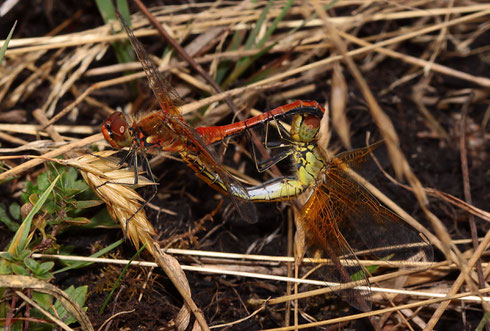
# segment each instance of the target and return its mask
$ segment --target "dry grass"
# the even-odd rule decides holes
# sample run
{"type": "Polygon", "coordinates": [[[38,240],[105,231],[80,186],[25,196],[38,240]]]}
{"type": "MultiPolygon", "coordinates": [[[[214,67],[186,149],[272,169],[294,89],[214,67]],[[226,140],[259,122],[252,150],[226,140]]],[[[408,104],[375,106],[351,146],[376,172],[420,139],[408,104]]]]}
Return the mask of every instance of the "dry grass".
{"type": "MultiPolygon", "coordinates": [[[[248,312],[245,307],[239,316],[258,317],[264,307],[297,300],[283,315],[288,322],[291,308],[295,317],[283,330],[339,323],[367,316],[376,316],[380,327],[418,328],[433,329],[449,310],[461,315],[457,300],[466,300],[466,306],[488,313],[488,303],[477,301],[483,295],[490,270],[487,254],[489,234],[482,238],[468,236],[465,243],[455,241],[448,212],[436,209],[442,205],[467,221],[471,214],[489,223],[489,213],[472,205],[471,186],[464,192],[443,192],[428,187],[411,168],[417,160],[403,153],[400,143],[406,141],[397,130],[399,117],[390,117],[380,100],[393,99],[407,123],[420,123],[414,144],[427,142],[427,138],[437,139],[441,147],[460,151],[464,164],[468,158],[476,170],[488,173],[483,164],[488,161],[488,133],[490,80],[483,71],[473,74],[466,68],[488,68],[488,46],[475,46],[474,42],[489,31],[490,4],[483,1],[345,1],[337,1],[326,14],[319,8],[329,2],[314,1],[295,3],[264,47],[272,46],[269,52],[274,59],[284,56],[279,63],[269,63],[267,56],[261,59],[257,68],[276,69],[256,82],[199,100],[188,100],[195,95],[213,93],[213,88],[193,72],[187,62],[175,60],[160,63],[160,72],[174,74],[182,97],[189,101],[181,109],[186,118],[201,117],[200,125],[208,126],[229,117],[231,111],[222,101],[229,97],[240,108],[253,108],[252,102],[266,94],[275,107],[295,99],[314,97],[330,105],[331,125],[344,146],[350,146],[357,127],[349,118],[349,100],[355,94],[387,143],[397,181],[406,182],[406,194],[413,194],[430,228],[426,229],[401,207],[372,191],[381,200],[429,238],[445,259],[432,264],[424,271],[404,270],[373,277],[372,284],[392,278],[406,281],[396,287],[424,284],[424,294],[443,293],[451,298],[420,299],[421,293],[413,291],[373,294],[374,311],[338,319],[314,321],[301,309],[305,297],[326,292],[330,289],[271,298],[254,298],[257,312],[248,312]],[[401,76],[373,80],[369,73],[390,69],[384,63],[389,61],[403,70],[401,76]],[[397,101],[400,89],[405,89],[413,104],[410,108],[397,101]],[[470,57],[479,61],[465,67],[456,63],[470,57]],[[465,111],[486,107],[484,116],[465,111]],[[446,277],[451,272],[458,272],[457,280],[446,277]],[[208,105],[204,115],[197,111],[208,105]],[[457,87],[446,82],[458,80],[457,87]],[[325,83],[329,84],[330,91],[324,91],[325,83]],[[299,314],[304,318],[299,326],[299,314]]],[[[112,35],[110,26],[106,25],[77,33],[11,40],[4,63],[0,68],[0,107],[8,114],[27,106],[40,109],[39,125],[7,123],[8,115],[0,120],[0,139],[19,150],[0,150],[6,156],[30,147],[49,159],[79,149],[101,139],[101,134],[94,134],[105,117],[114,109],[101,94],[145,75],[141,72],[124,76],[125,71],[141,68],[138,63],[101,65],[96,61],[109,51],[109,42],[126,39],[125,33],[112,35]],[[88,125],[54,125],[43,131],[44,126],[68,119],[73,122],[80,114],[80,110],[96,112],[97,119],[88,125]],[[38,131],[46,140],[71,142],[60,148],[34,142],[38,131]],[[36,92],[47,85],[47,94],[38,99],[36,92]],[[87,137],[81,140],[73,138],[72,133],[87,137]]],[[[226,46],[235,31],[249,32],[266,4],[262,1],[257,3],[233,2],[194,4],[192,14],[179,5],[151,9],[154,15],[197,62],[213,75],[222,61],[235,61],[259,52],[255,49],[226,50],[226,46]],[[215,43],[217,47],[207,48],[207,43],[215,43]]],[[[133,173],[121,171],[101,158],[85,155],[66,162],[79,168],[87,181],[107,205],[112,216],[121,222],[124,233],[135,245],[146,244],[161,267],[170,266],[174,271],[166,270],[187,302],[176,322],[188,319],[190,310],[194,312],[205,330],[199,309],[193,304],[186,278],[175,260],[161,252],[155,241],[153,228],[141,211],[126,224],[126,220],[138,210],[141,199],[129,186],[105,182],[129,182],[133,173]]],[[[195,266],[184,266],[184,270],[231,274],[246,277],[267,277],[280,281],[293,281],[279,276],[291,276],[292,258],[247,255],[233,256],[226,253],[213,254],[193,249],[195,266]]],[[[8,161],[11,169],[0,174],[0,179],[32,172],[44,159],[34,159],[21,164],[8,161]]],[[[137,37],[157,35],[141,14],[135,14],[131,22],[137,37]]],[[[274,4],[267,18],[269,24],[278,15],[283,3],[274,4]]],[[[472,173],[463,171],[462,182],[468,187],[472,173]]],[[[419,158],[429,157],[421,144],[419,158]]],[[[244,320],[226,322],[238,328],[244,320]]],[[[481,232],[487,225],[473,221],[481,232]]],[[[488,190],[482,192],[488,201],[488,190]]],[[[183,251],[167,251],[176,255],[183,251]]],[[[258,39],[266,32],[261,29],[258,39]]],[[[290,235],[289,246],[294,246],[290,235]]]]}

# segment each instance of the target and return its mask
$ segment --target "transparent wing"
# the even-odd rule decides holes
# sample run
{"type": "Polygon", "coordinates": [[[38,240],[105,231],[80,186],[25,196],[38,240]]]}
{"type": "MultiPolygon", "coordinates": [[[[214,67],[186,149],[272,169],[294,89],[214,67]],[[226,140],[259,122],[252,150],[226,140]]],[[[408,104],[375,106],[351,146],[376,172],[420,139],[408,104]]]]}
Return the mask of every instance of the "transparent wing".
{"type": "MultiPolygon", "coordinates": [[[[433,258],[432,246],[414,229],[409,226],[397,215],[385,207],[361,185],[354,181],[343,169],[347,166],[356,169],[368,160],[370,151],[379,146],[381,141],[368,147],[341,154],[331,162],[325,176],[325,185],[330,188],[333,194],[338,195],[338,207],[345,209],[344,224],[339,225],[339,229],[346,228],[345,234],[349,232],[353,238],[354,231],[367,248],[371,249],[373,254],[379,258],[390,261],[406,262],[407,267],[412,262],[431,262],[433,258]]],[[[354,242],[349,239],[349,243],[354,242]]]]}
{"type": "MultiPolygon", "coordinates": [[[[195,153],[197,150],[197,155],[204,166],[216,174],[225,187],[227,192],[239,192],[242,194],[247,195],[246,191],[219,163],[216,156],[207,148],[200,134],[190,127],[184,122],[181,114],[179,108],[175,106],[173,99],[177,93],[172,93],[173,89],[162,79],[155,65],[124,20],[119,16],[120,21],[126,32],[141,63],[150,84],[150,86],[161,107],[163,113],[167,115],[165,118],[169,129],[171,129],[177,134],[185,137],[182,141],[187,141],[187,146],[183,146],[191,151],[182,150],[181,153],[186,160],[186,153],[195,153]]],[[[251,203],[243,201],[237,201],[231,194],[230,196],[241,217],[250,223],[257,222],[255,206],[251,203]]]]}
{"type": "Polygon", "coordinates": [[[182,118],[179,108],[176,106],[175,101],[180,99],[175,91],[167,81],[163,80],[154,62],[151,60],[141,44],[135,37],[133,32],[121,16],[117,13],[120,22],[127,34],[136,54],[139,59],[142,66],[148,79],[150,86],[164,113],[178,118],[182,118]]]}

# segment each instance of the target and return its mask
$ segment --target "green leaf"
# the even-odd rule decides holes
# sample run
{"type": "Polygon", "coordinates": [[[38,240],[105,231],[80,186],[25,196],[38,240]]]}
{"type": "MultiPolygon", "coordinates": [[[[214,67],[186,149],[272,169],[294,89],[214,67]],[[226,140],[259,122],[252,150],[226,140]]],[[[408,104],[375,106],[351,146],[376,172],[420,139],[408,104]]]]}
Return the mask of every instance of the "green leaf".
{"type": "Polygon", "coordinates": [[[90,228],[118,228],[121,226],[114,222],[110,216],[106,208],[100,210],[95,216],[91,218],[91,223],[86,225],[85,226],[85,227],[90,228]]]}
{"type": "Polygon", "coordinates": [[[70,217],[66,217],[65,216],[64,221],[71,224],[79,225],[83,225],[91,223],[90,219],[89,219],[85,217],[73,217],[75,218],[70,217]]]}
{"type": "Polygon", "coordinates": [[[51,261],[42,263],[42,264],[33,259],[27,256],[24,260],[24,264],[29,268],[35,277],[42,279],[49,279],[53,277],[53,276],[49,271],[53,268],[54,264],[55,263],[51,261]]]}
{"type": "Polygon", "coordinates": [[[365,278],[365,272],[363,270],[359,270],[359,271],[352,274],[350,276],[351,281],[357,281],[364,280],[365,278]]]}
{"type": "Polygon", "coordinates": [[[5,205],[1,203],[0,204],[0,222],[2,222],[10,231],[15,232],[19,228],[19,224],[11,220],[6,211],[5,205]]]}
{"type": "Polygon", "coordinates": [[[11,253],[7,252],[3,252],[0,254],[0,258],[1,258],[8,261],[13,262],[17,261],[16,260],[15,258],[11,253]]]}
{"type": "MultiPolygon", "coordinates": [[[[71,286],[63,291],[82,307],[85,303],[87,295],[88,290],[88,286],[81,286],[77,288],[71,286]]],[[[54,312],[52,308],[49,311],[56,316],[58,316],[68,325],[76,322],[76,319],[68,314],[68,313],[59,300],[57,300],[54,305],[54,312]]]]}
{"type": "Polygon", "coordinates": [[[34,291],[32,293],[32,299],[43,308],[43,309],[48,310],[52,307],[52,302],[53,300],[51,296],[47,294],[34,291]]]}
{"type": "Polygon", "coordinates": [[[47,272],[40,271],[36,273],[35,276],[40,279],[47,280],[52,279],[54,277],[52,273],[48,272],[47,272]]]}
{"type": "MultiPolygon", "coordinates": [[[[365,272],[361,270],[351,275],[350,277],[352,281],[357,281],[365,279],[364,274],[365,276],[365,272]]],[[[372,274],[371,275],[376,272],[379,267],[379,265],[373,265],[369,266],[365,266],[365,270],[367,270],[368,274],[372,274]]],[[[390,254],[390,255],[384,257],[379,259],[379,260],[384,261],[388,261],[393,258],[394,254],[390,254]]]]}
{"type": "Polygon", "coordinates": [[[75,206],[76,204],[76,208],[81,209],[85,209],[94,207],[99,206],[103,204],[103,201],[99,200],[81,200],[77,201],[76,200],[75,206]]]}
{"type": "Polygon", "coordinates": [[[49,178],[49,174],[46,172],[39,174],[37,181],[37,186],[39,190],[37,193],[43,192],[49,187],[51,183],[49,178]]]}
{"type": "Polygon", "coordinates": [[[0,275],[7,275],[12,274],[13,271],[12,270],[11,263],[5,263],[5,261],[2,261],[1,265],[0,263],[0,275]]]}
{"type": "Polygon", "coordinates": [[[77,170],[73,167],[69,167],[66,173],[66,178],[68,183],[72,184],[73,183],[77,180],[78,174],[77,170]]]}
{"type": "Polygon", "coordinates": [[[17,21],[15,21],[13,26],[10,31],[5,41],[0,50],[0,65],[2,62],[9,43],[11,39],[17,23],[17,21]]]}
{"type": "Polygon", "coordinates": [[[82,307],[85,303],[88,291],[88,285],[84,285],[76,288],[72,286],[71,286],[64,291],[76,302],[82,307]]]}
{"type": "Polygon", "coordinates": [[[11,267],[13,272],[18,275],[28,276],[29,274],[28,270],[22,265],[18,264],[12,264],[11,267]]]}
{"type": "Polygon", "coordinates": [[[53,189],[60,177],[58,176],[51,184],[43,193],[39,199],[33,206],[33,207],[17,231],[14,237],[9,245],[8,252],[12,253],[16,252],[17,254],[27,248],[30,241],[28,238],[33,218],[39,211],[48,197],[51,193],[53,189]]]}
{"type": "Polygon", "coordinates": [[[14,255],[13,256],[16,261],[20,262],[24,260],[24,259],[32,254],[31,250],[27,249],[26,249],[19,251],[18,254],[14,255]]]}
{"type": "Polygon", "coordinates": [[[22,192],[21,196],[21,200],[23,204],[29,202],[29,198],[32,193],[32,192],[34,189],[34,184],[30,181],[26,181],[25,188],[25,192],[22,192]]]}
{"type": "Polygon", "coordinates": [[[29,257],[26,257],[23,262],[24,262],[25,266],[34,273],[37,271],[40,265],[37,261],[29,257]]]}
{"type": "Polygon", "coordinates": [[[58,209],[58,205],[54,200],[50,199],[46,201],[42,207],[42,210],[48,213],[49,214],[54,214],[58,209]]]}
{"type": "Polygon", "coordinates": [[[39,266],[39,270],[45,272],[49,272],[54,266],[54,262],[52,261],[46,261],[48,262],[41,263],[39,266]]]}
{"type": "Polygon", "coordinates": [[[15,203],[10,204],[9,209],[9,211],[12,216],[15,220],[20,220],[20,206],[18,203],[14,202],[15,203]]]}

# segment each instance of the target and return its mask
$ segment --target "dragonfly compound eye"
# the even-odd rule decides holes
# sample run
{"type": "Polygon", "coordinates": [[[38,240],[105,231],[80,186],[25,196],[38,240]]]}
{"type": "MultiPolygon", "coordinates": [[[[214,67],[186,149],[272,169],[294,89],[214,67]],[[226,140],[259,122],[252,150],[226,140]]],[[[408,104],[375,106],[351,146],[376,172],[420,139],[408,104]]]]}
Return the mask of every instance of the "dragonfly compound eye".
{"type": "Polygon", "coordinates": [[[315,139],[320,127],[320,123],[321,119],[315,116],[310,115],[306,116],[299,114],[292,119],[290,134],[292,139],[299,142],[309,142],[315,139]]]}
{"type": "Polygon", "coordinates": [[[118,149],[125,147],[131,146],[131,135],[128,129],[128,125],[125,119],[123,114],[119,112],[114,112],[116,113],[111,114],[101,127],[101,130],[106,140],[113,148],[118,149]]]}

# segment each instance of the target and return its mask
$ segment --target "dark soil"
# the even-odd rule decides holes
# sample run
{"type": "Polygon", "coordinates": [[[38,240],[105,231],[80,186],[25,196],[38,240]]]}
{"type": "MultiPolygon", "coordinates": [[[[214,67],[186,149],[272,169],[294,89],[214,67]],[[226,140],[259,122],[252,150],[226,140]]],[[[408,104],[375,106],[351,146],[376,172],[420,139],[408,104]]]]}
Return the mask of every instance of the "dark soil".
{"type": "MultiPolygon", "coordinates": [[[[249,253],[268,255],[287,255],[287,242],[289,205],[282,203],[265,203],[257,205],[259,223],[253,225],[223,216],[230,203],[227,198],[212,221],[206,220],[199,228],[200,220],[219,206],[221,196],[195,176],[179,161],[168,160],[152,169],[160,183],[158,196],[152,203],[176,213],[172,215],[148,209],[148,214],[153,223],[162,246],[171,243],[171,247],[245,254],[252,244],[257,245],[249,253]]],[[[413,101],[412,92],[415,84],[420,82],[420,76],[380,96],[381,91],[409,71],[411,66],[388,57],[363,75],[382,108],[391,119],[400,138],[401,147],[417,176],[423,184],[464,200],[459,144],[462,104],[452,104],[446,109],[437,109],[437,102],[429,107],[430,112],[450,135],[448,140],[433,135],[413,101]]],[[[52,283],[64,289],[70,285],[88,285],[87,312],[96,329],[112,315],[122,313],[111,321],[108,329],[155,330],[173,329],[173,321],[184,302],[165,274],[155,268],[151,274],[147,268],[129,268],[104,312],[99,315],[99,310],[123,267],[93,266],[57,275],[52,283]]],[[[286,294],[286,287],[284,283],[231,276],[213,275],[186,272],[196,304],[203,312],[210,326],[243,319],[259,307],[247,305],[250,298],[273,298],[286,294]]],[[[93,28],[104,24],[93,2],[67,1],[22,1],[0,21],[0,38],[4,38],[15,19],[19,19],[14,38],[42,37],[80,9],[82,13],[63,30],[63,34],[93,28]]],[[[473,204],[480,209],[488,209],[490,197],[488,130],[480,125],[488,114],[488,100],[470,105],[467,121],[477,128],[466,136],[471,140],[486,134],[486,140],[468,151],[469,176],[473,204]]],[[[345,69],[349,94],[347,109],[354,148],[364,146],[365,132],[370,131],[376,137],[380,137],[355,82],[345,69]]],[[[58,240],[59,245],[73,245],[75,254],[88,255],[97,247],[102,247],[122,238],[120,229],[76,230],[63,233],[58,240]]],[[[470,238],[469,214],[441,200],[430,197],[430,208],[444,223],[453,239],[470,238]]],[[[357,312],[335,297],[322,296],[299,301],[299,310],[319,320],[352,314],[357,312]]],[[[423,224],[431,228],[413,195],[379,175],[373,178],[373,183],[423,224]]],[[[284,326],[285,305],[268,306],[254,317],[228,328],[234,330],[251,330],[284,326]]],[[[456,330],[475,327],[482,316],[481,305],[465,306],[466,319],[453,309],[445,315],[436,327],[441,330],[456,330]]],[[[462,58],[445,55],[437,59],[438,63],[466,73],[489,78],[490,66],[477,55],[462,58]]],[[[430,95],[440,102],[455,90],[475,87],[466,82],[434,73],[430,95]]],[[[327,82],[331,77],[331,70],[313,77],[318,89],[300,98],[307,100],[315,100],[322,104],[330,97],[327,82]]],[[[31,111],[37,108],[49,93],[49,86],[42,85],[30,99],[16,105],[16,109],[26,109],[25,123],[33,122],[31,111]]],[[[120,85],[118,91],[112,88],[94,93],[93,97],[114,107],[129,102],[120,85]]],[[[95,125],[102,123],[103,115],[91,106],[82,103],[77,123],[95,125]]],[[[18,199],[14,195],[22,185],[11,182],[2,185],[2,201],[7,205],[18,199]]],[[[268,101],[271,95],[280,91],[273,90],[258,96],[256,104],[248,105],[263,110],[279,106],[268,101]]],[[[398,51],[417,57],[425,52],[425,45],[407,42],[398,51]]],[[[358,35],[365,36],[376,34],[387,27],[381,23],[365,25],[358,35]]],[[[130,259],[136,251],[127,240],[115,253],[120,258],[130,259]]],[[[364,330],[372,327],[365,319],[334,327],[364,330]]],[[[6,247],[13,235],[0,223],[0,245],[6,247]]],[[[488,44],[490,35],[487,30],[471,44],[472,49],[488,44]]],[[[261,179],[267,178],[255,174],[253,163],[243,156],[239,161],[246,164],[246,174],[261,179]]],[[[483,237],[489,229],[488,223],[476,219],[478,235],[483,237]]],[[[111,49],[97,65],[117,63],[111,49]]],[[[94,78],[82,78],[78,87],[82,90],[94,83],[94,78]]],[[[432,316],[432,309],[425,308],[418,315],[426,321],[432,316]]],[[[258,63],[244,78],[273,59],[275,55],[258,63]]],[[[436,250],[434,260],[444,260],[443,254],[436,250]]],[[[192,259],[178,258],[183,265],[193,263],[192,259]]],[[[17,85],[28,76],[26,71],[13,85],[17,85]]],[[[454,273],[441,280],[449,282],[458,275],[454,273]]],[[[332,141],[334,146],[341,146],[335,134],[332,141]]],[[[232,119],[228,117],[218,124],[228,124],[232,119]]],[[[71,124],[65,117],[57,124],[71,124]]],[[[300,314],[300,323],[306,323],[304,316],[300,314]]],[[[465,252],[470,246],[461,246],[460,250],[465,252]]],[[[157,55],[163,48],[150,51],[157,55]]],[[[152,260],[152,256],[144,255],[143,259],[152,260]]],[[[1,111],[10,111],[0,104],[1,111]]],[[[14,147],[5,142],[4,147],[14,147]]]]}

